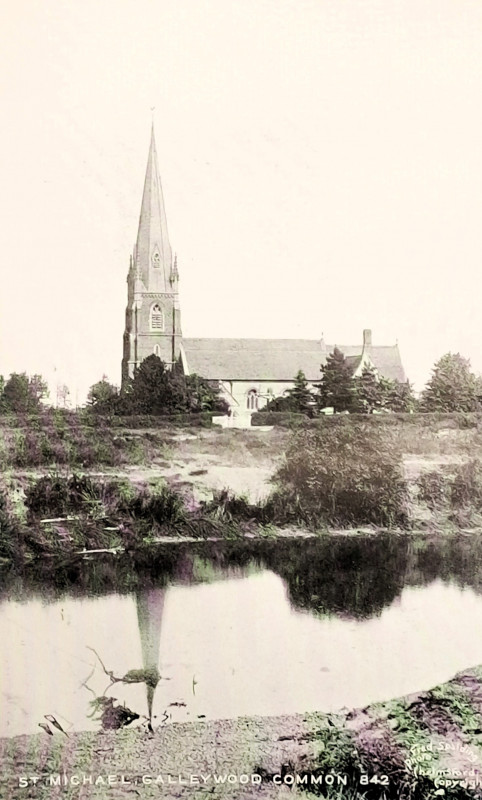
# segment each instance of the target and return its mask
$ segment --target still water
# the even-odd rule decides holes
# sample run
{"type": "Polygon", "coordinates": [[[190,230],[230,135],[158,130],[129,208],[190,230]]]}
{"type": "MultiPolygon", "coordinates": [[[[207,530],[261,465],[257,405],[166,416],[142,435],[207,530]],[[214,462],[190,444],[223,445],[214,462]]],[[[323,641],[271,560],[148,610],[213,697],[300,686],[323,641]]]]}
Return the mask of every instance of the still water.
{"type": "MultiPolygon", "coordinates": [[[[44,588],[49,575],[6,581],[0,604],[0,638],[1,736],[38,732],[45,715],[54,715],[67,731],[97,729],[100,723],[91,717],[90,700],[103,695],[110,682],[93,650],[97,652],[108,671],[121,678],[128,670],[157,665],[162,677],[153,698],[153,725],[171,720],[281,714],[359,706],[432,686],[452,676],[456,671],[482,662],[482,546],[473,538],[430,539],[375,537],[361,539],[339,538],[277,543],[171,545],[141,564],[114,563],[109,556],[100,561],[83,562],[56,573],[54,588],[44,588]]],[[[106,692],[143,716],[148,714],[145,684],[127,686],[118,682],[106,692]]]]}

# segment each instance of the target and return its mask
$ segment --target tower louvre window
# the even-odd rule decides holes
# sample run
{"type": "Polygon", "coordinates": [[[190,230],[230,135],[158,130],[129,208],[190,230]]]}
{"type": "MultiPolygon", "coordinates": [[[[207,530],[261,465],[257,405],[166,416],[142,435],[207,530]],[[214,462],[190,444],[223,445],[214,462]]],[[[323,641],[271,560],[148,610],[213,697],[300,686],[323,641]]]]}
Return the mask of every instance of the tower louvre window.
{"type": "Polygon", "coordinates": [[[151,308],[150,317],[150,327],[152,331],[164,331],[164,316],[162,310],[158,304],[156,304],[151,308]]]}

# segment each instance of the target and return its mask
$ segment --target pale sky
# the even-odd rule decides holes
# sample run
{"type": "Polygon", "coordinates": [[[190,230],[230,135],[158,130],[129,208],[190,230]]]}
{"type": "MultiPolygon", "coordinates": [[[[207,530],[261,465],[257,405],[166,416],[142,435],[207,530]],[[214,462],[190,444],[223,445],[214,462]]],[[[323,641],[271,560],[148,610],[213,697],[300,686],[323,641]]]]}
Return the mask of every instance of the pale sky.
{"type": "Polygon", "coordinates": [[[361,341],[362,328],[372,328],[374,344],[399,343],[407,375],[420,389],[436,359],[448,351],[460,351],[482,372],[481,266],[482,252],[482,4],[479,0],[34,0],[3,1],[0,38],[0,92],[1,212],[0,375],[24,370],[68,383],[79,398],[104,374],[119,384],[129,256],[135,241],[150,134],[151,106],[155,106],[156,138],[171,244],[178,256],[183,334],[187,336],[324,337],[328,343],[353,344],[361,341]]]}

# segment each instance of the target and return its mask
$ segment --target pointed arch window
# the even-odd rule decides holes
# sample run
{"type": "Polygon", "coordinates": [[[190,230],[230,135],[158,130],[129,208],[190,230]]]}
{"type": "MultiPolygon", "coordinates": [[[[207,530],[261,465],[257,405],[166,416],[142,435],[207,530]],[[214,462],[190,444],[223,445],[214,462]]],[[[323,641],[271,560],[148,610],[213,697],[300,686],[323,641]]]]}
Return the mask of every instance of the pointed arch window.
{"type": "Polygon", "coordinates": [[[150,314],[150,327],[151,331],[161,332],[164,331],[164,315],[162,310],[158,304],[152,306],[150,314]]]}
{"type": "Polygon", "coordinates": [[[257,391],[253,389],[248,392],[247,397],[247,408],[250,410],[257,410],[258,406],[258,396],[257,391]]]}
{"type": "Polygon", "coordinates": [[[160,358],[161,356],[161,349],[159,345],[157,344],[156,344],[153,349],[153,354],[160,358]]]}

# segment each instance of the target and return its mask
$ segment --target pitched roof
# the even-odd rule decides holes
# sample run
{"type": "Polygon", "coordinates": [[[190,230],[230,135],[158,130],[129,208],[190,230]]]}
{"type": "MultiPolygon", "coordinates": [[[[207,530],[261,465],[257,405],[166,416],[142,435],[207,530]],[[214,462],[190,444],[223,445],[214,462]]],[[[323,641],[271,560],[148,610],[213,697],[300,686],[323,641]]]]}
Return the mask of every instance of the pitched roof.
{"type": "MultiPolygon", "coordinates": [[[[183,338],[183,346],[189,373],[196,373],[208,379],[218,380],[269,381],[292,381],[299,370],[303,371],[308,381],[315,382],[321,380],[320,367],[326,360],[326,354],[334,350],[334,345],[325,345],[321,340],[289,339],[234,339],[212,338],[183,338]]],[[[370,347],[370,357],[379,374],[390,379],[406,380],[397,344],[393,346],[370,347]]],[[[338,345],[339,349],[348,357],[360,357],[362,352],[362,344],[347,346],[338,345]]]]}
{"type": "MultiPolygon", "coordinates": [[[[398,344],[387,346],[370,346],[368,351],[370,359],[380,376],[392,380],[397,380],[404,383],[407,379],[402,363],[398,346],[398,344]]],[[[337,345],[347,358],[355,356],[361,356],[362,348],[360,345],[337,345]]],[[[333,350],[334,346],[327,345],[328,353],[333,350]]]]}
{"type": "Polygon", "coordinates": [[[355,373],[361,362],[361,353],[358,355],[354,355],[346,356],[346,361],[349,365],[351,368],[353,373],[355,373]]]}

